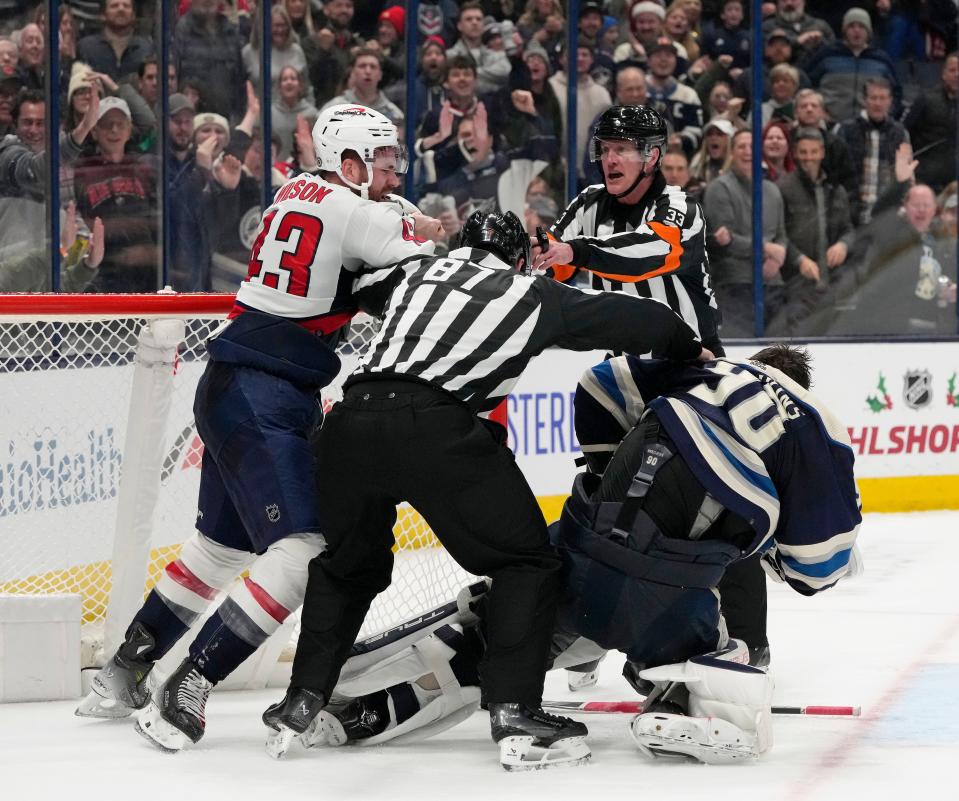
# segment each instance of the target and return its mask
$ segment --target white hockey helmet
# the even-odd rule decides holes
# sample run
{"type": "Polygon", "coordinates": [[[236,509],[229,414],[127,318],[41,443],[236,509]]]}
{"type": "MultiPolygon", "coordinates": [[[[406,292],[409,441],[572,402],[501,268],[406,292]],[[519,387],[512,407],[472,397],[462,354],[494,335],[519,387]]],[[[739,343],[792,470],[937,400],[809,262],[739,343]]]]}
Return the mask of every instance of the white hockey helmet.
{"type": "Polygon", "coordinates": [[[319,170],[334,172],[350,187],[359,191],[365,199],[373,176],[373,166],[388,169],[394,169],[397,174],[405,174],[409,161],[406,149],[399,141],[396,126],[384,115],[370,108],[357,104],[340,104],[326,109],[320,114],[313,128],[312,134],[319,170]],[[345,178],[342,172],[343,155],[347,151],[353,151],[368,165],[366,181],[362,185],[355,184],[345,178]]]}

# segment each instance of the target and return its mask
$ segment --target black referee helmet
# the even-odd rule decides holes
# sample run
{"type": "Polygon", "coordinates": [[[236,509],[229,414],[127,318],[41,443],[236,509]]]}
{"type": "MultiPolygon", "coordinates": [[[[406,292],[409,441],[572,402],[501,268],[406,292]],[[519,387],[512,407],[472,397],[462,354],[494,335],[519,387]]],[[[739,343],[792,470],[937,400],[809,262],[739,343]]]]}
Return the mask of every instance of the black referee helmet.
{"type": "Polygon", "coordinates": [[[490,212],[476,211],[467,218],[460,235],[459,246],[480,249],[494,254],[507,263],[521,270],[530,267],[530,239],[520,219],[511,211],[501,214],[490,212]]]}

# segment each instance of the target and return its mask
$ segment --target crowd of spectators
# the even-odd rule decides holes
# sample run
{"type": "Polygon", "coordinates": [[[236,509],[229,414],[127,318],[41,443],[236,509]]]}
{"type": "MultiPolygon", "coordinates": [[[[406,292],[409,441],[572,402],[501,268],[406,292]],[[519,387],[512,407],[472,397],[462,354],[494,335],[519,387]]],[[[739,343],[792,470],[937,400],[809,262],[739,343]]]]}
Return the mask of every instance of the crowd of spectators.
{"type": "MultiPolygon", "coordinates": [[[[161,283],[160,161],[165,159],[170,231],[169,282],[180,291],[233,291],[242,277],[259,218],[263,181],[276,187],[297,171],[315,169],[310,130],[321,110],[335,103],[360,103],[379,110],[402,129],[411,117],[415,202],[441,220],[450,240],[476,208],[511,210],[524,217],[531,233],[554,222],[565,206],[566,176],[573,172],[580,187],[602,180],[587,150],[595,119],[612,104],[650,104],[664,115],[671,131],[661,170],[705,207],[712,278],[727,338],[753,334],[752,148],[762,150],[764,326],[769,335],[956,333],[956,106],[959,89],[955,3],[944,0],[825,3],[818,0],[779,0],[763,3],[763,98],[751,98],[751,7],[743,0],[582,0],[576,20],[568,20],[563,0],[420,0],[414,41],[406,42],[407,13],[402,0],[273,0],[268,33],[263,33],[256,0],[64,0],[59,14],[62,214],[63,291],[155,291],[161,283]],[[271,51],[271,151],[265,164],[260,129],[261,51],[267,41],[271,51]],[[163,11],[170,14],[169,75],[160,76],[156,41],[163,11]],[[567,119],[569,59],[577,67],[576,120],[567,119]],[[169,86],[168,118],[160,119],[160,79],[169,86]],[[568,25],[578,26],[577,53],[566,53],[568,25]],[[408,47],[416,50],[416,73],[406,75],[408,47]],[[752,142],[752,117],[761,118],[762,141],[752,142]],[[575,162],[568,165],[566,143],[574,135],[575,162]]],[[[31,0],[0,2],[0,291],[33,291],[50,287],[48,247],[35,233],[47,229],[45,136],[46,4],[31,0]]]]}

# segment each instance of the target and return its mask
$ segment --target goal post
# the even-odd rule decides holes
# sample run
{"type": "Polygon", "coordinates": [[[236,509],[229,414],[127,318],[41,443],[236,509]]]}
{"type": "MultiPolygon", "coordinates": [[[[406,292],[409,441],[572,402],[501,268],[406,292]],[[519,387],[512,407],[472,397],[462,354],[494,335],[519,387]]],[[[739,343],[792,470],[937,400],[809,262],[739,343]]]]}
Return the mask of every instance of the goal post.
{"type": "MultiPolygon", "coordinates": [[[[202,447],[193,422],[192,401],[206,358],[204,342],[222,324],[233,305],[234,295],[163,294],[151,295],[0,295],[0,368],[9,410],[0,417],[0,594],[76,593],[82,597],[83,634],[82,667],[98,666],[115,650],[130,619],[184,540],[194,531],[202,447]]],[[[375,601],[360,635],[375,632],[451,599],[472,577],[452,561],[414,509],[400,507],[395,531],[397,555],[392,587],[375,601]]],[[[344,366],[339,379],[324,394],[325,405],[335,401],[342,381],[354,367],[377,329],[374,320],[358,315],[338,351],[344,366]]]]}

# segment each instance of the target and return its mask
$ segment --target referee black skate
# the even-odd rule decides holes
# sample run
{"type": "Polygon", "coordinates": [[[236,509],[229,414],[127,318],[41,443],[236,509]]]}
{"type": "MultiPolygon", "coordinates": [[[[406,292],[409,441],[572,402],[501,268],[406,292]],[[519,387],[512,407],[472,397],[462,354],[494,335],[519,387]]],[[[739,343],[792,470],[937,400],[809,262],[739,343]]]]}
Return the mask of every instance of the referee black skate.
{"type": "Polygon", "coordinates": [[[479,669],[502,765],[510,771],[581,762],[589,757],[584,725],[544,713],[539,707],[560,580],[558,559],[549,546],[545,521],[534,496],[506,444],[506,430],[486,418],[508,393],[531,358],[552,344],[579,351],[606,348],[686,360],[711,358],[688,326],[663,303],[619,294],[583,292],[544,278],[520,274],[530,260],[530,242],[517,216],[476,213],[466,222],[459,247],[444,258],[416,258],[360,276],[354,284],[355,299],[364,310],[384,317],[382,328],[360,366],[346,384],[344,399],[330,412],[316,441],[318,487],[328,551],[312,561],[291,685],[284,699],[264,712],[264,722],[272,729],[267,750],[279,757],[325,706],[373,598],[390,584],[395,506],[405,500],[420,512],[457,562],[472,574],[489,576],[487,650],[479,669]]]}

